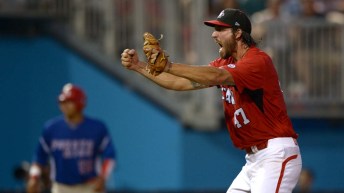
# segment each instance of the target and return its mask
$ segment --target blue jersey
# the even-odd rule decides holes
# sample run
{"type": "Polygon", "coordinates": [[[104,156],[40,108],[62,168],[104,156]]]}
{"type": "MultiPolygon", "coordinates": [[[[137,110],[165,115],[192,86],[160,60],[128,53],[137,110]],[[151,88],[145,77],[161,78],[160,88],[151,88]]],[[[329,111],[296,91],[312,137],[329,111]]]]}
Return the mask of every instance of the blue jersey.
{"type": "Polygon", "coordinates": [[[51,175],[54,181],[69,185],[77,184],[86,182],[97,176],[97,160],[104,159],[115,159],[115,150],[111,138],[105,125],[100,121],[86,117],[84,119],[79,125],[72,127],[68,124],[62,116],[49,120],[44,126],[44,129],[40,138],[38,146],[33,161],[43,166],[50,164],[51,175]]]}

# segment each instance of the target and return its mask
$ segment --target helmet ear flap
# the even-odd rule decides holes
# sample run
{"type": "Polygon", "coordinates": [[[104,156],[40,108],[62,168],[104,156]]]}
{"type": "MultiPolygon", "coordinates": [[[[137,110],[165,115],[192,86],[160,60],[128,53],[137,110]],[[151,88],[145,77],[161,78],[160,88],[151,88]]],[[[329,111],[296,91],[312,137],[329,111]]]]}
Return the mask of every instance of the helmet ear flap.
{"type": "Polygon", "coordinates": [[[82,110],[86,105],[86,96],[84,92],[81,88],[70,83],[68,83],[64,85],[62,90],[59,96],[58,97],[58,101],[60,102],[69,101],[73,101],[76,105],[78,109],[78,110],[82,110]]]}

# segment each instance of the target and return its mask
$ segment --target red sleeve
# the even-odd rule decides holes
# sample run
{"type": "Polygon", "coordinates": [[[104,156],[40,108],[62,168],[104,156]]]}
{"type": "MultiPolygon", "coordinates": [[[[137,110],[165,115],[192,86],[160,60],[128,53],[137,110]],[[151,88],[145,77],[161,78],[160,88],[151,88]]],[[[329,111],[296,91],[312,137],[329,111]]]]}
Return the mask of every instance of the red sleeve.
{"type": "Polygon", "coordinates": [[[237,64],[229,64],[225,66],[221,67],[223,68],[230,72],[233,77],[234,81],[234,82],[240,93],[246,88],[250,90],[256,90],[262,88],[263,84],[264,76],[264,60],[256,58],[255,59],[247,58],[237,62],[237,64]]]}
{"type": "Polygon", "coordinates": [[[115,168],[116,164],[116,161],[113,159],[105,159],[102,164],[101,169],[100,175],[105,179],[109,179],[108,178],[110,175],[111,171],[115,168]]]}
{"type": "Polygon", "coordinates": [[[220,60],[219,58],[215,60],[210,62],[208,65],[214,67],[220,67],[221,65],[221,58],[220,60]]]}

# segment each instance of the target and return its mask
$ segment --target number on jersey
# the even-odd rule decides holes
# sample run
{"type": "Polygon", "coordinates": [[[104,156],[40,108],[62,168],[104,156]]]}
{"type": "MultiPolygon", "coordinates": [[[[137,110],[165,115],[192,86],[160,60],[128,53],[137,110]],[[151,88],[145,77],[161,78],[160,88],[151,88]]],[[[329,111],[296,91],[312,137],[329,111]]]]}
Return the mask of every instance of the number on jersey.
{"type": "MultiPolygon", "coordinates": [[[[241,128],[243,124],[245,125],[249,123],[250,121],[247,117],[243,109],[241,107],[234,112],[234,123],[237,128],[241,128]],[[243,121],[243,123],[242,123],[239,122],[238,117],[239,116],[241,116],[243,121]]],[[[222,98],[224,100],[228,103],[234,105],[235,103],[235,101],[233,93],[230,89],[226,88],[222,88],[223,95],[222,98]]]]}
{"type": "Polygon", "coordinates": [[[230,89],[222,88],[222,91],[226,93],[222,96],[222,99],[231,104],[235,104],[235,102],[233,94],[231,90],[230,89]]]}
{"type": "Polygon", "coordinates": [[[237,118],[237,117],[241,115],[243,120],[243,124],[245,125],[249,123],[250,121],[246,116],[246,115],[242,108],[237,109],[234,113],[234,124],[235,124],[237,128],[241,128],[242,126],[239,122],[237,118]]]}

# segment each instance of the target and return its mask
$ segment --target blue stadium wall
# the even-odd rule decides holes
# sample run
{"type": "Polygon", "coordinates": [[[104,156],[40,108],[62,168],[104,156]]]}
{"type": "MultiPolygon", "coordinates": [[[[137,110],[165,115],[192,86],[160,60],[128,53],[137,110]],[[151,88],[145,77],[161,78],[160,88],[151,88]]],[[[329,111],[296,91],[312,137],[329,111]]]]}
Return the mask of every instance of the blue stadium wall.
{"type": "MultiPolygon", "coordinates": [[[[193,190],[226,190],[244,163],[244,152],[234,149],[225,130],[214,132],[203,133],[183,128],[177,120],[130,89],[108,76],[93,65],[59,43],[48,37],[0,37],[0,103],[1,107],[0,114],[1,131],[0,138],[0,190],[21,190],[24,184],[13,177],[13,169],[23,161],[30,161],[44,122],[51,117],[59,115],[56,98],[65,83],[72,82],[83,87],[88,97],[88,105],[85,112],[90,116],[101,119],[106,123],[114,140],[118,154],[118,167],[111,177],[108,184],[109,189],[140,191],[147,191],[168,190],[172,191],[193,190]]],[[[344,159],[344,125],[341,120],[315,120],[292,119],[297,131],[300,135],[299,141],[303,155],[304,166],[313,170],[315,174],[315,180],[313,190],[344,190],[344,168],[342,163],[344,159]]],[[[119,61],[113,65],[120,65],[119,61]]]]}

